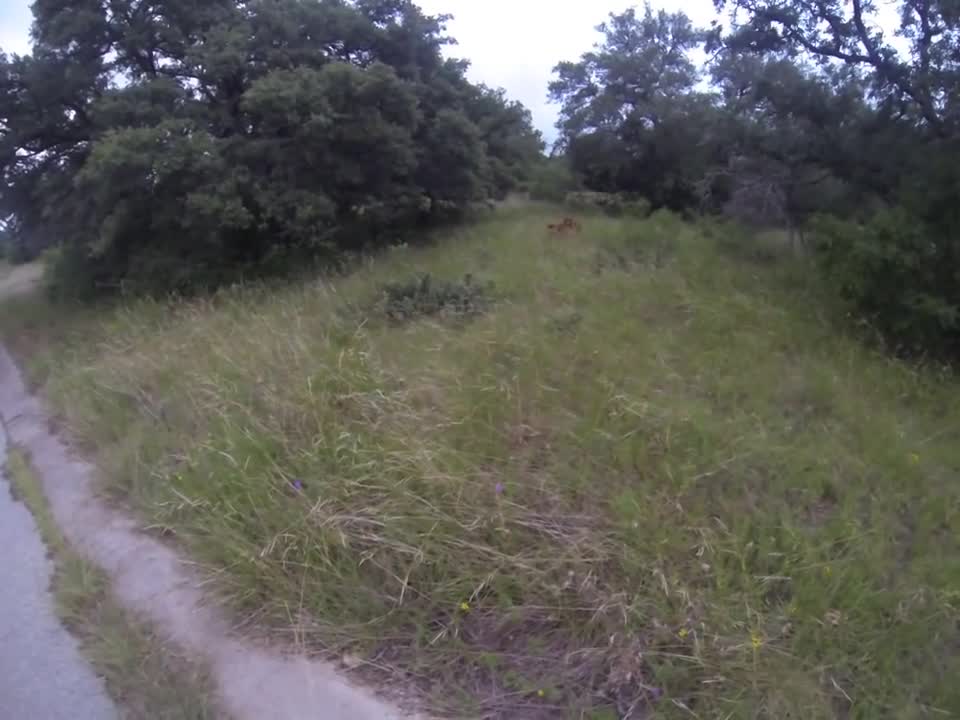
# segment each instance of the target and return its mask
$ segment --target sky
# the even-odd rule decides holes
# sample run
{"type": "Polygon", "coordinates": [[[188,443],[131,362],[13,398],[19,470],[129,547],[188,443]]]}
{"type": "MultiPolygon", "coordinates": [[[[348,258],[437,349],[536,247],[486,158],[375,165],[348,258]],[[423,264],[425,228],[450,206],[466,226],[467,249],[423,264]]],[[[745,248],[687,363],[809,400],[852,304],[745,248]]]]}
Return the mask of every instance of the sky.
{"type": "Polygon", "coordinates": [[[0,49],[7,53],[23,54],[30,50],[29,29],[32,18],[29,8],[30,0],[0,0],[0,49]]]}
{"type": "MultiPolygon", "coordinates": [[[[618,12],[643,2],[626,0],[419,0],[418,4],[429,14],[451,13],[455,17],[448,25],[448,33],[459,42],[445,51],[449,56],[469,59],[472,64],[469,74],[471,80],[506,89],[509,97],[520,101],[532,111],[535,126],[542,131],[547,140],[554,140],[557,107],[547,102],[547,87],[552,75],[552,68],[561,60],[576,60],[600,38],[594,29],[612,12],[618,12]]],[[[0,49],[8,53],[29,52],[30,0],[0,0],[0,49]]],[[[712,0],[653,0],[652,5],[673,11],[682,10],[698,25],[707,25],[715,16],[712,0]]]]}
{"type": "MultiPolygon", "coordinates": [[[[552,69],[560,60],[576,61],[601,38],[594,28],[606,19],[611,12],[621,12],[629,7],[642,6],[642,0],[476,0],[419,0],[418,4],[429,14],[449,13],[455,17],[448,25],[448,34],[457,39],[458,45],[447,49],[447,55],[469,59],[472,65],[468,74],[471,80],[506,89],[509,97],[520,101],[532,111],[535,125],[549,141],[554,139],[558,107],[547,102],[547,86],[552,77],[552,69]]],[[[705,26],[716,17],[712,0],[651,0],[652,7],[685,12],[695,24],[705,26]]]]}

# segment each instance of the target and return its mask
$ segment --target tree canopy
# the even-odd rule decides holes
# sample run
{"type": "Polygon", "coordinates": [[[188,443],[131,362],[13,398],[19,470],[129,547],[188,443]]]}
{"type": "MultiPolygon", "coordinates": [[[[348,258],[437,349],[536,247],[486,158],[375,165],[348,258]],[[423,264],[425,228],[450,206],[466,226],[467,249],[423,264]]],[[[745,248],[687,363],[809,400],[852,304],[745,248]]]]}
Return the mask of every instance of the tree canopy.
{"type": "Polygon", "coordinates": [[[898,28],[889,27],[894,18],[882,18],[882,5],[870,0],[799,2],[780,3],[767,0],[717,0],[718,8],[729,7],[736,11],[732,17],[746,19],[735,24],[735,31],[729,39],[730,48],[761,53],[781,52],[793,54],[804,53],[822,64],[838,61],[864,70],[869,81],[871,94],[881,102],[892,102],[900,113],[911,115],[935,134],[943,137],[955,134],[959,113],[957,92],[960,87],[960,55],[956,52],[960,38],[960,11],[954,2],[938,0],[901,0],[898,5],[898,28]],[[886,24],[902,42],[894,44],[882,28],[886,24]]]}
{"type": "Polygon", "coordinates": [[[694,178],[687,176],[699,155],[710,152],[693,133],[698,133],[711,101],[695,89],[701,74],[687,53],[702,43],[704,36],[683,13],[654,12],[648,5],[641,14],[632,8],[597,27],[606,39],[595,50],[585,54],[579,62],[561,62],[554,71],[558,77],[549,86],[550,97],[560,104],[560,143],[587,185],[593,190],[640,192],[657,204],[677,206],[689,203],[694,178]]]}
{"type": "Polygon", "coordinates": [[[87,293],[122,287],[165,291],[210,284],[242,268],[262,267],[292,252],[330,252],[388,242],[406,229],[459,213],[474,203],[503,196],[523,175],[542,147],[527,110],[497,91],[466,81],[466,62],[444,59],[440,49],[453,41],[443,33],[446,16],[425,16],[411,0],[222,0],[38,0],[34,4],[33,53],[26,57],[0,55],[0,217],[8,219],[10,241],[30,252],[59,244],[66,282],[87,293]]]}

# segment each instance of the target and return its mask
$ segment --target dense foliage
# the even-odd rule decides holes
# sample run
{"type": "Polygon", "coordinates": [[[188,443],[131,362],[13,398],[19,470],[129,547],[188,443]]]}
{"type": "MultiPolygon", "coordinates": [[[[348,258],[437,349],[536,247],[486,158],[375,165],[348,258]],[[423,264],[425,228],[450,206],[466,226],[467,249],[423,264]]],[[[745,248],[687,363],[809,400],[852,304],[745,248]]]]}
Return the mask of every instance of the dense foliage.
{"type": "Polygon", "coordinates": [[[558,78],[550,86],[551,98],[562,103],[561,139],[571,163],[589,189],[606,192],[639,192],[658,205],[677,207],[691,204],[693,183],[711,148],[701,140],[702,121],[711,104],[708,98],[695,90],[700,74],[688,55],[704,38],[683,13],[653,12],[648,6],[641,16],[633,8],[597,28],[607,38],[602,46],[584,55],[579,63],[563,62],[555,68],[558,78]]]}
{"type": "Polygon", "coordinates": [[[577,62],[560,62],[549,93],[561,106],[559,151],[573,176],[572,186],[590,191],[643,194],[656,207],[726,213],[753,225],[785,228],[794,244],[813,236],[824,268],[852,306],[900,351],[955,354],[960,347],[960,216],[956,200],[960,186],[960,15],[948,2],[901,0],[898,20],[883,14],[881,6],[863,0],[808,3],[793,0],[720,0],[717,7],[730,10],[729,31],[697,29],[683,13],[626,10],[598,28],[604,40],[577,62]],[[700,68],[692,61],[693,51],[706,51],[707,61],[700,68]]]}
{"type": "Polygon", "coordinates": [[[0,217],[10,219],[9,243],[29,255],[51,244],[60,245],[53,273],[60,286],[77,294],[125,287],[165,291],[209,284],[232,276],[238,268],[259,268],[285,259],[291,253],[337,251],[388,242],[406,229],[461,212],[472,204],[502,196],[519,180],[542,146],[527,111],[498,92],[465,80],[466,63],[442,58],[445,17],[427,17],[409,0],[215,0],[199,3],[176,0],[36,0],[33,55],[0,58],[0,217]]]}
{"type": "Polygon", "coordinates": [[[443,58],[445,16],[425,16],[411,0],[217,0],[200,4],[171,0],[37,0],[32,56],[0,58],[0,219],[6,256],[25,259],[54,244],[53,286],[73,295],[128,289],[168,292],[225,282],[241,271],[280,268],[295,258],[373,247],[523,186],[537,199],[596,198],[685,212],[725,213],[749,224],[787,229],[791,244],[815,246],[836,287],[899,351],[953,353],[960,347],[960,213],[956,199],[960,185],[960,14],[941,0],[900,0],[898,18],[870,1],[717,0],[731,22],[698,29],[683,13],[630,8],[599,26],[603,41],[577,61],[559,63],[548,96],[560,105],[559,136],[553,158],[537,160],[541,143],[525,108],[496,91],[466,81],[466,62],[443,58]]]}

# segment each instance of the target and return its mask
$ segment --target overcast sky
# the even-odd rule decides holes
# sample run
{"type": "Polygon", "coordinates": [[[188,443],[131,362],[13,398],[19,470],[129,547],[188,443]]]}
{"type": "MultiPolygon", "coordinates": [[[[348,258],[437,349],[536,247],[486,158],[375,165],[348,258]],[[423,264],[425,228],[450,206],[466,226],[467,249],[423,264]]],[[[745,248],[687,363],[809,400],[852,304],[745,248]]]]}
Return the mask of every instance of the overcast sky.
{"type": "MultiPolygon", "coordinates": [[[[546,89],[554,65],[561,60],[576,60],[596,42],[598,37],[593,28],[605,19],[611,11],[618,12],[641,3],[628,0],[419,0],[418,4],[429,14],[449,13],[455,15],[447,30],[460,44],[447,50],[450,55],[469,59],[472,63],[470,79],[495,87],[504,87],[511,98],[519,100],[532,110],[536,126],[551,140],[555,137],[556,108],[546,102],[546,89]]],[[[0,49],[11,54],[29,52],[30,0],[0,0],[0,49]]],[[[685,11],[697,25],[706,25],[715,15],[711,0],[653,0],[653,6],[685,11]]]]}
{"type": "MultiPolygon", "coordinates": [[[[642,0],[478,0],[419,0],[418,4],[429,14],[447,13],[455,15],[447,30],[458,41],[458,45],[447,50],[448,54],[469,59],[472,63],[470,79],[506,89],[510,97],[521,101],[532,111],[535,125],[551,140],[555,137],[556,106],[547,103],[546,97],[552,69],[560,60],[576,60],[601,37],[593,30],[612,12],[620,12],[632,6],[642,6],[642,0]]],[[[707,25],[716,15],[711,0],[652,0],[651,5],[673,11],[682,10],[698,25],[707,25]]]]}

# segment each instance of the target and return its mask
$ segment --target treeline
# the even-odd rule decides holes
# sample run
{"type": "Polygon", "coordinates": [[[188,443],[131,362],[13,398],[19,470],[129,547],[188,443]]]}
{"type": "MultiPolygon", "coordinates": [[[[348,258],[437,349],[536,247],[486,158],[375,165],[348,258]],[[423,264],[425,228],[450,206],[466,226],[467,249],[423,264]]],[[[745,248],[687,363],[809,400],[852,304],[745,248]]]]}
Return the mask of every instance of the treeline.
{"type": "Polygon", "coordinates": [[[55,244],[51,278],[61,292],[84,296],[121,290],[160,292],[197,289],[309,255],[356,250],[394,241],[407,230],[456,216],[473,205],[504,196],[522,177],[543,146],[526,109],[498,92],[466,81],[467,63],[443,58],[445,17],[426,16],[410,0],[35,0],[32,55],[0,58],[0,215],[7,252],[28,258],[55,244]]]}
{"type": "Polygon", "coordinates": [[[522,185],[539,197],[561,198],[570,190],[615,194],[618,206],[730,215],[744,222],[786,228],[792,240],[812,246],[835,287],[900,352],[958,355],[960,347],[960,13],[946,0],[898,0],[896,17],[869,0],[717,0],[730,22],[697,29],[684,14],[632,9],[609,17],[595,50],[557,66],[548,94],[561,107],[558,144],[548,161],[527,110],[498,92],[465,80],[466,62],[443,58],[445,16],[427,17],[409,0],[35,0],[32,55],[0,59],[0,243],[16,257],[30,257],[55,244],[51,276],[58,291],[81,297],[120,290],[167,292],[199,289],[317,255],[330,257],[393,242],[407,232],[449,219],[522,185]]]}
{"type": "Polygon", "coordinates": [[[542,197],[558,198],[571,188],[647,198],[653,206],[691,213],[722,213],[750,223],[786,228],[794,239],[811,245],[835,288],[900,352],[956,356],[960,351],[960,14],[954,5],[940,0],[899,0],[895,17],[869,1],[720,0],[719,7],[729,11],[730,25],[699,29],[682,13],[627,10],[599,27],[604,40],[577,62],[560,62],[548,91],[562,107],[556,156],[538,170],[531,190],[542,197]]]}

